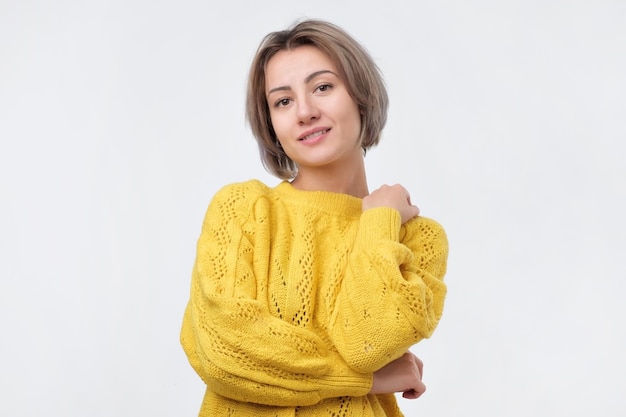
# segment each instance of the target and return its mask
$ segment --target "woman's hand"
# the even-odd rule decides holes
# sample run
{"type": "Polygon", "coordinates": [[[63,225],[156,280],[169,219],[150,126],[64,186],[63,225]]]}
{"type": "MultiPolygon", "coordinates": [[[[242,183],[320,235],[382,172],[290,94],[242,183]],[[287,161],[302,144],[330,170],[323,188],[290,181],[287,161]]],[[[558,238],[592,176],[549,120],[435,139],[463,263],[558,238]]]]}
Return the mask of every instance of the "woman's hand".
{"type": "Polygon", "coordinates": [[[425,392],[426,388],[422,381],[423,367],[423,362],[411,352],[407,352],[401,357],[393,361],[374,373],[373,378],[373,383],[370,394],[387,394],[399,392],[403,392],[402,397],[409,399],[417,399],[425,392]]]}
{"type": "Polygon", "coordinates": [[[407,190],[403,186],[396,184],[391,186],[387,185],[382,186],[363,198],[362,205],[362,210],[364,211],[371,208],[382,207],[388,207],[396,209],[400,212],[402,224],[406,223],[410,219],[419,215],[419,210],[417,206],[411,204],[410,196],[407,190]]]}

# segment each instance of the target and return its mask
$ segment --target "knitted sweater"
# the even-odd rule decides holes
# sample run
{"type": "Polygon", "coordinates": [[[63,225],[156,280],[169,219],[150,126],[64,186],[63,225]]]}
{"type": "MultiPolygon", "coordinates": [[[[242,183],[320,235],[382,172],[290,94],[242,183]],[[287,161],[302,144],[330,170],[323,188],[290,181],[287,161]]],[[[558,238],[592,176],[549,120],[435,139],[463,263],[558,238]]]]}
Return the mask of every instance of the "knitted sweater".
{"type": "Polygon", "coordinates": [[[191,364],[207,386],[199,416],[301,417],[402,416],[394,394],[368,395],[372,385],[373,372],[405,353],[413,344],[431,335],[441,316],[446,288],[442,280],[445,273],[448,247],[445,233],[439,224],[424,217],[415,217],[402,226],[399,211],[389,208],[375,208],[362,212],[362,200],[345,194],[296,190],[288,181],[271,189],[257,180],[225,186],[215,195],[208,208],[197,247],[197,255],[192,274],[191,295],[183,319],[181,342],[191,364]]]}

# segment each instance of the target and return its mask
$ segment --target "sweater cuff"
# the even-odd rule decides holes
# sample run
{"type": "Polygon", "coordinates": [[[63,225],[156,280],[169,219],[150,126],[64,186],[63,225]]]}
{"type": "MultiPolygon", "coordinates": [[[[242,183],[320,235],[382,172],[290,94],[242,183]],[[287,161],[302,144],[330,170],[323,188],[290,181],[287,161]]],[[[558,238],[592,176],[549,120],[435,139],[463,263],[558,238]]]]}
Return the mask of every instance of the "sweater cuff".
{"type": "Polygon", "coordinates": [[[398,210],[387,207],[379,207],[366,210],[361,214],[358,239],[367,243],[371,243],[383,239],[388,239],[399,242],[401,225],[401,216],[398,210]]]}

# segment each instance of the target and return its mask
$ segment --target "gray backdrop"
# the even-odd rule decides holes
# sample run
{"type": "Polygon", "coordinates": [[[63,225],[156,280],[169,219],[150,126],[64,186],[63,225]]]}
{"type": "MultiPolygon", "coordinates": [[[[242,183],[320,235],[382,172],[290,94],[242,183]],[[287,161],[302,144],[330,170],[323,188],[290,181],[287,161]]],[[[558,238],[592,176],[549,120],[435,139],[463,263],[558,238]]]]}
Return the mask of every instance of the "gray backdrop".
{"type": "Polygon", "coordinates": [[[424,215],[440,220],[450,236],[449,293],[442,322],[433,337],[413,349],[424,361],[428,392],[416,402],[400,401],[408,416],[624,415],[625,332],[624,279],[625,190],[626,2],[604,0],[388,1],[246,2],[115,0],[105,2],[0,0],[0,398],[0,416],[196,416],[204,386],[188,364],[177,340],[202,218],[212,194],[225,183],[256,178],[275,184],[277,180],[264,172],[242,113],[247,67],[262,36],[304,17],[326,18],[344,27],[367,47],[385,74],[391,101],[389,120],[381,145],[366,156],[370,188],[397,182],[406,185],[424,215]]]}

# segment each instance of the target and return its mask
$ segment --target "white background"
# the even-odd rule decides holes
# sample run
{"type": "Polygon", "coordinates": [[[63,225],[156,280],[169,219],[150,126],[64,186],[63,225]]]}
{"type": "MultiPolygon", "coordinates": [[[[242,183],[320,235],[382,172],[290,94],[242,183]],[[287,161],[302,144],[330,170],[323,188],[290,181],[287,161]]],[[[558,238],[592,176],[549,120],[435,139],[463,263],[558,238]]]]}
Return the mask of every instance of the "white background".
{"type": "Polygon", "coordinates": [[[177,341],[202,217],[213,192],[227,183],[254,178],[276,183],[259,163],[256,146],[244,121],[244,91],[248,65],[262,36],[304,17],[325,18],[345,28],[367,47],[384,73],[392,102],[382,144],[367,155],[370,188],[397,181],[409,188],[422,213],[443,223],[451,244],[446,311],[436,334],[413,349],[424,361],[428,392],[416,402],[401,401],[407,416],[623,416],[626,412],[625,240],[626,40],[626,2],[618,0],[403,1],[178,1],[116,0],[99,2],[0,0],[0,416],[196,416],[204,387],[187,362],[177,341]]]}

